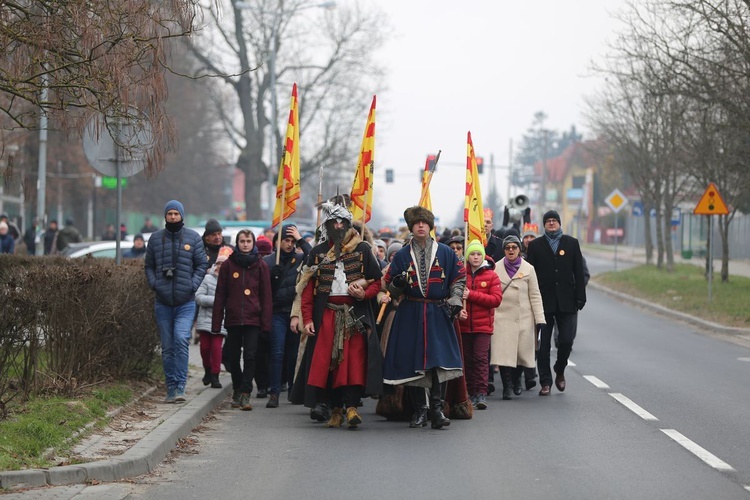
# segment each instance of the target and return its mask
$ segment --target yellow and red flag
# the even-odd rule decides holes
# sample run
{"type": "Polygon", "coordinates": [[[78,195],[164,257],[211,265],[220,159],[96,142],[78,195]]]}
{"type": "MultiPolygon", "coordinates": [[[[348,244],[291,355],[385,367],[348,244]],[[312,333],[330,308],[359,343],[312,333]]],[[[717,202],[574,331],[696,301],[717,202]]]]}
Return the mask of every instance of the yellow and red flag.
{"type": "Polygon", "coordinates": [[[424,171],[422,177],[422,185],[420,197],[419,205],[431,211],[432,211],[431,196],[430,194],[428,180],[430,163],[430,159],[429,157],[426,159],[424,171]]]}
{"type": "Polygon", "coordinates": [[[296,210],[296,204],[300,196],[300,161],[299,138],[299,115],[296,82],[293,86],[290,107],[289,118],[279,172],[276,191],[276,202],[273,215],[272,227],[277,226],[282,220],[290,217],[296,210]],[[282,205],[283,207],[283,218],[282,215],[282,205]]]}
{"type": "Polygon", "coordinates": [[[353,221],[362,220],[366,223],[371,219],[372,211],[373,184],[375,137],[375,120],[376,96],[373,96],[358,160],[358,163],[350,196],[351,201],[350,208],[353,221]]]}
{"type": "Polygon", "coordinates": [[[467,226],[467,233],[466,238],[468,243],[474,240],[479,239],[485,247],[487,243],[484,222],[481,190],[479,179],[478,168],[470,132],[468,132],[467,139],[467,161],[466,178],[465,197],[464,220],[467,226]]]}

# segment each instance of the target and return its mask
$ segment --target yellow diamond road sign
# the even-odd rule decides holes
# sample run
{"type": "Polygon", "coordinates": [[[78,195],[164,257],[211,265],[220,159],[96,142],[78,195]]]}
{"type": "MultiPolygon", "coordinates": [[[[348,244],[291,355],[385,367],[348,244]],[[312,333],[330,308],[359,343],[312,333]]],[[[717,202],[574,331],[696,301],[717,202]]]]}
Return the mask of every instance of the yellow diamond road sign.
{"type": "Polygon", "coordinates": [[[617,213],[628,204],[628,200],[625,196],[619,189],[614,189],[604,201],[615,213],[617,213]]]}

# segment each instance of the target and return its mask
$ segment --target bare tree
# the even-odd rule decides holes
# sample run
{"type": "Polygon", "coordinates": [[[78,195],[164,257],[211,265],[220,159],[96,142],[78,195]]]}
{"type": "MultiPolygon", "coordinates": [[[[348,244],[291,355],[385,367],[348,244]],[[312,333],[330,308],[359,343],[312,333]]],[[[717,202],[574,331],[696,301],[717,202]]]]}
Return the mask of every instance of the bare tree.
{"type": "MultiPolygon", "coordinates": [[[[313,177],[316,184],[318,169],[324,169],[328,182],[342,167],[354,172],[357,150],[371,97],[379,86],[385,70],[374,59],[375,52],[382,44],[388,29],[380,12],[363,8],[356,4],[338,7],[333,10],[312,9],[320,6],[297,0],[256,0],[245,2],[230,0],[229,14],[217,4],[204,5],[206,16],[211,22],[210,27],[193,40],[192,49],[204,68],[194,76],[215,76],[230,88],[235,98],[229,101],[217,100],[226,134],[240,153],[235,164],[246,174],[245,195],[247,215],[250,219],[262,219],[261,196],[262,182],[275,176],[286,124],[289,96],[294,81],[298,84],[300,113],[301,157],[301,175],[304,179],[313,177]],[[269,133],[273,136],[274,152],[266,150],[266,138],[269,133]],[[276,103],[272,98],[274,81],[280,97],[276,103]],[[278,117],[276,130],[269,130],[274,116],[278,117]]],[[[308,196],[308,203],[314,203],[313,197],[308,196]]]]}
{"type": "Polygon", "coordinates": [[[131,0],[119,2],[104,0],[17,0],[1,2],[0,7],[0,45],[4,51],[4,63],[0,69],[0,114],[8,120],[10,128],[34,129],[38,126],[40,113],[45,113],[65,131],[82,131],[84,124],[99,112],[114,119],[132,120],[135,113],[146,117],[145,122],[140,116],[138,122],[150,127],[154,137],[154,147],[147,156],[147,172],[154,174],[162,168],[165,153],[173,146],[174,127],[163,107],[167,94],[164,76],[168,53],[166,40],[190,34],[197,14],[197,0],[162,0],[156,8],[152,0],[131,0]]]}

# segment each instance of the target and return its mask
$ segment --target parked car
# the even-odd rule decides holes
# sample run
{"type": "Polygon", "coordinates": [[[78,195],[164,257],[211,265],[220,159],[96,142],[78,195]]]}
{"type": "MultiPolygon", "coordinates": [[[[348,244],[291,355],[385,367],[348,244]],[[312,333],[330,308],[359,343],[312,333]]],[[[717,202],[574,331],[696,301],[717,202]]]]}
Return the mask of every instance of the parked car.
{"type": "MultiPolygon", "coordinates": [[[[74,258],[86,257],[101,258],[116,258],[116,241],[97,241],[95,242],[85,242],[72,244],[65,249],[62,254],[67,257],[74,258]]],[[[127,241],[123,240],[121,243],[121,253],[128,249],[132,248],[133,244],[132,241],[127,241]]]]}

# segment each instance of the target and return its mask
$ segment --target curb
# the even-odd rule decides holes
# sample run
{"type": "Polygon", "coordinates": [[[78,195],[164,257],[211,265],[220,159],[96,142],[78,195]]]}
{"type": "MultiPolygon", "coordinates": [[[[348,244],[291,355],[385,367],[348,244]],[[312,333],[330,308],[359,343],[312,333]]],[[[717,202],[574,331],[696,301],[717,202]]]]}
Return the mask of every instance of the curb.
{"type": "Polygon", "coordinates": [[[637,298],[615,290],[600,284],[592,280],[588,283],[587,287],[594,288],[620,300],[625,301],[668,317],[686,322],[696,326],[724,334],[741,336],[744,335],[750,336],[750,328],[729,327],[712,322],[656,304],[651,303],[645,300],[637,298]]]}
{"type": "Polygon", "coordinates": [[[137,476],[152,472],[164,459],[176,445],[177,441],[189,435],[192,430],[199,426],[203,418],[224,400],[231,392],[231,384],[227,384],[220,391],[203,389],[167,419],[148,434],[135,445],[118,457],[110,459],[80,464],[42,469],[34,469],[0,472],[0,489],[25,488],[79,484],[95,481],[109,482],[137,476]]]}

